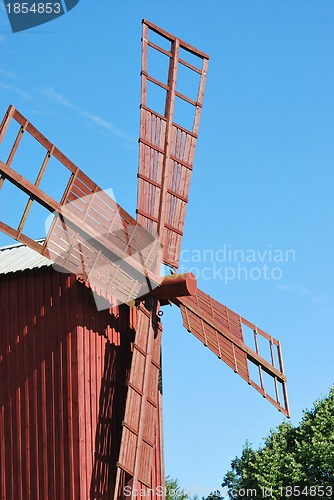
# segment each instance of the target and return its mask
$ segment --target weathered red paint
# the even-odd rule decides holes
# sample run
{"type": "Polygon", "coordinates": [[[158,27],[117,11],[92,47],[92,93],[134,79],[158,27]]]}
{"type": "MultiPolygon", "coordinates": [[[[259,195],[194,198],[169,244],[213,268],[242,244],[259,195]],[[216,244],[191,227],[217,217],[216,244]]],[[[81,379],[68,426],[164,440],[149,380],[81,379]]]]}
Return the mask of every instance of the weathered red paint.
{"type": "Polygon", "coordinates": [[[131,359],[131,345],[135,330],[136,310],[124,306],[98,312],[90,289],[74,277],[56,272],[51,268],[44,268],[0,276],[1,333],[0,338],[0,488],[1,498],[8,500],[35,500],[112,498],[119,450],[121,425],[124,413],[127,374],[131,359]]]}

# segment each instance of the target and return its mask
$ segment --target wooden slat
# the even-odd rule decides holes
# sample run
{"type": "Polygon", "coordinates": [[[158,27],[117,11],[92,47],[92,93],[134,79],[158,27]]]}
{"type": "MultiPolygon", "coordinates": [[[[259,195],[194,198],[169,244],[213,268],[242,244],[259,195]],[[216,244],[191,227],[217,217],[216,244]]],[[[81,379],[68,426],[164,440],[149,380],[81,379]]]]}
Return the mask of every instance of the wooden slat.
{"type": "MultiPolygon", "coordinates": [[[[158,384],[160,369],[161,330],[158,324],[152,327],[152,320],[156,313],[155,309],[150,315],[142,306],[138,312],[137,331],[133,348],[131,368],[129,379],[120,451],[118,462],[118,469],[125,471],[133,477],[134,490],[139,482],[150,488],[152,484],[154,450],[160,437],[156,430],[159,417],[158,394],[159,389],[158,384]]],[[[118,498],[120,479],[119,471],[114,498],[118,498]]]]}
{"type": "Polygon", "coordinates": [[[11,105],[10,105],[7,110],[1,123],[0,128],[0,145],[2,141],[5,134],[7,130],[15,110],[15,108],[11,105]]]}
{"type": "Polygon", "coordinates": [[[256,336],[260,335],[268,341],[270,345],[280,343],[267,334],[263,335],[258,328],[198,289],[194,297],[184,297],[173,300],[181,309],[184,325],[186,329],[192,333],[212,351],[267,399],[277,408],[287,416],[289,416],[289,410],[286,389],[286,377],[284,373],[281,350],[279,348],[279,370],[275,365],[273,354],[269,360],[262,357],[256,336]],[[251,327],[255,336],[255,351],[245,343],[242,328],[243,324],[251,327]],[[267,392],[264,382],[262,371],[264,371],[273,379],[275,390],[273,394],[267,392]],[[260,386],[252,379],[250,364],[255,365],[259,373],[260,386]],[[279,392],[277,386],[278,382],[282,384],[284,396],[284,402],[280,401],[279,392]]]}
{"type": "MultiPolygon", "coordinates": [[[[37,178],[35,182],[35,187],[39,187],[40,184],[50,158],[52,153],[48,151],[45,156],[43,163],[38,174],[37,178]]],[[[18,226],[18,233],[21,234],[25,223],[33,202],[33,198],[30,197],[27,204],[22,216],[20,222],[18,226]]]]}
{"type": "Polygon", "coordinates": [[[166,50],[159,46],[148,40],[147,43],[148,46],[155,49],[156,50],[160,52],[169,57],[171,57],[171,52],[166,50]]]}
{"type": "Polygon", "coordinates": [[[116,457],[120,439],[121,417],[125,404],[124,397],[126,372],[129,368],[128,358],[131,330],[128,307],[97,312],[91,297],[91,291],[73,276],[68,277],[49,268],[38,270],[3,275],[0,285],[0,304],[2,312],[0,316],[0,378],[2,382],[0,394],[0,492],[3,499],[23,500],[27,498],[45,500],[76,500],[80,498],[111,498],[116,472],[116,457]],[[98,472],[98,464],[104,464],[98,472]],[[119,330],[123,333],[121,343],[119,330]]]}
{"type": "MultiPolygon", "coordinates": [[[[134,293],[130,300],[136,298],[135,294],[147,281],[147,276],[151,281],[153,287],[158,285],[155,282],[156,276],[151,270],[156,264],[156,254],[159,250],[154,237],[142,227],[119,205],[115,202],[62,153],[25,118],[14,107],[10,107],[1,126],[1,134],[5,133],[11,120],[15,120],[21,127],[12,147],[8,162],[12,161],[18,149],[23,134],[31,134],[45,150],[45,156],[35,183],[30,182],[17,172],[10,168],[8,163],[0,163],[1,183],[6,179],[29,196],[28,204],[22,213],[20,222],[17,228],[10,227],[0,220],[0,229],[10,236],[27,245],[47,257],[57,257],[54,246],[55,240],[59,246],[59,242],[57,224],[53,221],[42,249],[25,232],[25,227],[28,214],[34,201],[48,210],[62,215],[66,226],[70,226],[67,232],[73,235],[73,228],[77,239],[91,240],[92,244],[99,247],[104,255],[112,263],[116,259],[122,268],[121,274],[126,277],[126,281],[132,281],[130,288],[134,293]],[[64,186],[63,194],[59,203],[44,192],[39,186],[47,169],[47,165],[50,157],[54,157],[59,162],[68,170],[69,179],[64,186]]],[[[76,272],[82,275],[82,267],[74,268],[76,249],[74,244],[59,247],[59,252],[67,253],[67,259],[61,258],[61,262],[72,261],[70,272],[76,272]],[[73,255],[69,256],[72,251],[73,255]]],[[[87,269],[87,274],[98,276],[103,274],[87,269]]],[[[96,279],[93,285],[99,286],[96,279]]],[[[122,299],[124,300],[125,293],[121,293],[122,299]]],[[[111,270],[115,267],[111,264],[111,270]]],[[[119,283],[117,290],[121,287],[119,283]]]]}
{"type": "Polygon", "coordinates": [[[142,68],[141,76],[142,82],[140,136],[139,141],[140,145],[138,187],[137,220],[150,231],[157,231],[163,247],[163,263],[177,269],[180,253],[185,215],[198,131],[199,118],[202,107],[208,57],[200,51],[149,23],[143,21],[142,68]],[[159,51],[157,43],[152,44],[149,40],[150,30],[167,39],[171,42],[171,51],[159,50],[168,59],[169,73],[167,85],[157,80],[148,73],[148,45],[159,51]],[[201,76],[197,92],[197,101],[177,91],[177,71],[179,63],[183,64],[190,70],[201,76]],[[189,130],[174,122],[174,105],[176,96],[195,107],[193,128],[189,130]],[[165,112],[163,116],[147,106],[147,81],[166,90],[165,112]],[[187,50],[199,58],[202,69],[197,68],[179,57],[179,47],[187,50]],[[157,139],[156,130],[158,121],[164,124],[163,132],[157,139]],[[156,162],[159,166],[158,174],[153,166],[156,162]]]}
{"type": "MultiPolygon", "coordinates": [[[[176,40],[178,38],[177,37],[171,34],[145,19],[144,21],[143,19],[143,29],[144,27],[148,28],[156,33],[161,36],[172,42],[176,40]]],[[[178,39],[181,47],[185,49],[196,56],[197,56],[204,59],[209,59],[209,56],[203,52],[197,49],[186,42],[182,40],[178,39]]]]}

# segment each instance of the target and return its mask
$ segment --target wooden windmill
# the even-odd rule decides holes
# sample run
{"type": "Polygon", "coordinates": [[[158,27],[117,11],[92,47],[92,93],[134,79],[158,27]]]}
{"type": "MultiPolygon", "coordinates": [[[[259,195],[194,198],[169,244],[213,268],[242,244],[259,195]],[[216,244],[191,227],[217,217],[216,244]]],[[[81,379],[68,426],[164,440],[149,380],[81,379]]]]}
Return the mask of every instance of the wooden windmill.
{"type": "MultiPolygon", "coordinates": [[[[137,489],[152,490],[164,484],[161,377],[161,306],[172,303],[181,309],[183,326],[287,417],[289,413],[280,342],[198,289],[194,276],[177,274],[191,176],[209,56],[145,20],[143,20],[140,124],[137,219],[133,218],[64,155],[11,105],[1,124],[0,143],[7,137],[13,125],[19,127],[6,156],[0,163],[0,188],[10,185],[25,195],[27,200],[16,227],[0,220],[0,230],[59,266],[70,275],[66,285],[86,289],[75,294],[73,312],[83,292],[93,290],[98,300],[105,301],[101,312],[91,313],[96,323],[102,314],[110,324],[99,335],[103,345],[123,347],[121,360],[104,371],[101,385],[95,381],[94,390],[88,387],[94,377],[90,363],[95,363],[96,343],[82,346],[88,340],[79,336],[79,328],[87,332],[84,317],[73,313],[75,332],[71,338],[71,349],[76,348],[76,362],[68,361],[69,348],[62,347],[61,362],[55,363],[60,342],[55,341],[52,353],[48,354],[47,337],[53,335],[51,327],[47,332],[38,330],[43,337],[43,351],[38,355],[38,342],[34,345],[34,364],[43,363],[39,383],[31,383],[38,405],[44,401],[53,423],[26,406],[22,409],[22,402],[30,389],[30,372],[14,387],[15,391],[3,390],[0,425],[13,431],[10,438],[0,427],[0,455],[3,461],[2,488],[3,498],[53,498],[57,490],[57,498],[123,498],[126,485],[133,498],[137,489]],[[35,179],[31,180],[14,168],[15,159],[27,135],[43,152],[41,166],[35,179]],[[54,215],[44,241],[36,241],[27,230],[30,211],[37,205],[54,215]],[[23,443],[29,442],[29,454],[20,470],[25,479],[16,487],[8,477],[19,458],[24,456],[22,441],[12,444],[23,428],[28,429],[36,413],[36,422],[31,431],[35,436],[30,439],[26,429],[23,443]],[[51,165],[68,173],[59,201],[51,195],[45,182],[51,165]],[[66,459],[66,444],[53,458],[59,465],[51,466],[47,449],[50,443],[56,450],[57,428],[63,437],[71,436],[71,455],[66,459]],[[33,457],[34,449],[42,457],[38,475],[43,476],[43,467],[48,468],[48,479],[36,481],[36,495],[31,494],[33,481],[30,469],[40,462],[33,457]],[[151,54],[158,55],[167,63],[166,81],[159,80],[150,64],[151,54]],[[58,389],[68,391],[69,397],[60,404],[51,402],[59,396],[52,381],[55,376],[62,377],[58,389]],[[87,486],[70,487],[65,494],[66,482],[80,481],[84,474],[87,486]],[[254,340],[252,347],[245,342],[243,328],[252,329],[254,340]],[[163,109],[155,110],[156,97],[150,98],[158,91],[163,94],[163,109]],[[172,276],[159,276],[162,262],[172,269],[172,276]],[[92,446],[96,427],[107,429],[92,446]],[[80,429],[76,440],[73,428],[74,413],[80,429]],[[258,346],[267,343],[269,358],[265,357],[258,346]],[[181,120],[191,117],[192,125],[185,125],[181,120]],[[59,487],[55,478],[58,473],[64,488],[59,487]],[[190,80],[196,84],[188,94],[190,80]],[[256,381],[252,376],[255,368],[259,377],[256,381]],[[264,384],[272,382],[273,392],[264,384]],[[70,475],[67,480],[66,461],[70,475]],[[62,421],[58,420],[58,405],[62,421]],[[83,388],[85,372],[88,377],[83,388]],[[106,399],[110,413],[106,412],[106,399]]],[[[43,307],[43,319],[49,310],[55,316],[56,300],[52,292],[47,307],[43,307]]],[[[29,363],[29,352],[23,351],[24,371],[29,363]]],[[[8,363],[8,370],[13,369],[12,377],[21,377],[8,363]]],[[[107,363],[102,356],[99,364],[107,363]]],[[[50,289],[44,281],[44,291],[50,289]]],[[[37,317],[40,310],[35,306],[37,317]]]]}

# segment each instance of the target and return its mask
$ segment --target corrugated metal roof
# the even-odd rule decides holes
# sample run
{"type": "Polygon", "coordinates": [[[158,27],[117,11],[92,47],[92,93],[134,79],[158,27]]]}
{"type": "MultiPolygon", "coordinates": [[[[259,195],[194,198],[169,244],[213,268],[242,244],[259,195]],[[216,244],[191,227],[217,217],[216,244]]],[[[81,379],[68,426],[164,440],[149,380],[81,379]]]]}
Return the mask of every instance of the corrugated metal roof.
{"type": "MultiPolygon", "coordinates": [[[[46,266],[51,266],[52,262],[47,258],[42,256],[33,250],[21,244],[16,244],[0,248],[0,274],[4,274],[38,268],[46,266]]],[[[43,240],[38,240],[38,242],[43,242],[43,240]]]]}

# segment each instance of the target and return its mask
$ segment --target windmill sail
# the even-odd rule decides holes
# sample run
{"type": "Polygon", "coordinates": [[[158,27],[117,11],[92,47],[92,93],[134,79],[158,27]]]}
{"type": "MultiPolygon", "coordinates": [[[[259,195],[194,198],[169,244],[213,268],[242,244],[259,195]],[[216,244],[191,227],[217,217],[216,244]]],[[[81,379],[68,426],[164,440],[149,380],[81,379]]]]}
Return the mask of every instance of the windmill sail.
{"type": "Polygon", "coordinates": [[[154,308],[151,315],[142,305],[138,312],[135,340],[133,344],[133,351],[128,383],[126,405],[122,433],[115,492],[115,499],[118,498],[119,486],[123,482],[120,475],[129,474],[132,479],[132,489],[153,488],[162,484],[164,474],[161,456],[156,456],[160,449],[160,435],[159,428],[161,424],[160,420],[161,416],[160,407],[161,402],[159,382],[161,374],[160,357],[161,335],[161,324],[155,320],[152,324],[152,318],[156,317],[154,308]]]}
{"type": "Polygon", "coordinates": [[[275,407],[285,415],[289,417],[289,410],[286,387],[286,378],[284,371],[280,342],[205,293],[198,289],[194,296],[175,299],[174,302],[180,307],[185,328],[189,331],[253,387],[264,397],[270,401],[275,407]],[[252,335],[253,339],[246,339],[246,333],[252,335]]]}
{"type": "MultiPolygon", "coordinates": [[[[162,245],[162,262],[177,269],[180,252],[186,207],[203,98],[208,59],[206,55],[177,38],[144,20],[143,25],[142,52],[142,84],[140,130],[140,152],[138,178],[138,190],[137,221],[152,234],[157,234],[162,245]],[[179,91],[177,76],[180,65],[196,77],[195,92],[192,99],[179,91]],[[156,68],[149,55],[149,51],[153,51],[165,59],[168,70],[165,75],[165,81],[159,80],[148,68],[156,68]],[[179,123],[177,118],[180,102],[185,103],[191,107],[190,115],[191,125],[179,123]],[[157,88],[163,92],[162,106],[159,111],[154,95],[157,88]],[[196,60],[191,63],[186,60],[189,54],[196,60]],[[167,49],[163,47],[165,41],[168,45],[167,49]],[[150,39],[154,34],[157,39],[150,39]]],[[[144,308],[139,315],[133,352],[118,466],[118,474],[115,495],[123,482],[121,476],[128,472],[135,488],[142,486],[149,488],[164,485],[163,442],[161,412],[162,402],[159,388],[161,348],[161,332],[156,320],[158,310],[153,309],[148,318],[144,308]],[[143,387],[133,384],[134,380],[140,380],[143,387]]]]}
{"type": "Polygon", "coordinates": [[[142,76],[140,131],[140,152],[138,176],[138,194],[137,219],[149,232],[158,233],[163,247],[163,262],[177,270],[178,266],[188,195],[200,120],[208,62],[207,55],[149,22],[144,20],[142,42],[142,76]],[[155,57],[160,57],[161,67],[165,64],[168,69],[161,77],[155,74],[155,57]]]}
{"type": "Polygon", "coordinates": [[[141,226],[119,205],[67,158],[12,106],[10,106],[0,127],[0,142],[5,138],[10,126],[16,126],[15,134],[10,145],[8,155],[0,152],[0,195],[8,182],[17,189],[16,195],[26,195],[26,201],[22,207],[18,223],[15,227],[0,219],[0,230],[45,256],[66,270],[80,276],[101,291],[125,303],[137,298],[138,293],[158,286],[155,273],[161,248],[159,240],[141,226]],[[36,205],[52,214],[53,220],[43,244],[38,244],[30,234],[28,220],[36,205]],[[59,201],[48,192],[49,188],[58,183],[60,192],[59,201]],[[33,154],[25,156],[20,153],[29,139],[33,154]],[[37,172],[36,178],[29,180],[30,172],[37,172]],[[29,166],[29,172],[24,170],[26,162],[29,166]],[[25,172],[15,170],[16,165],[25,172]]]}

